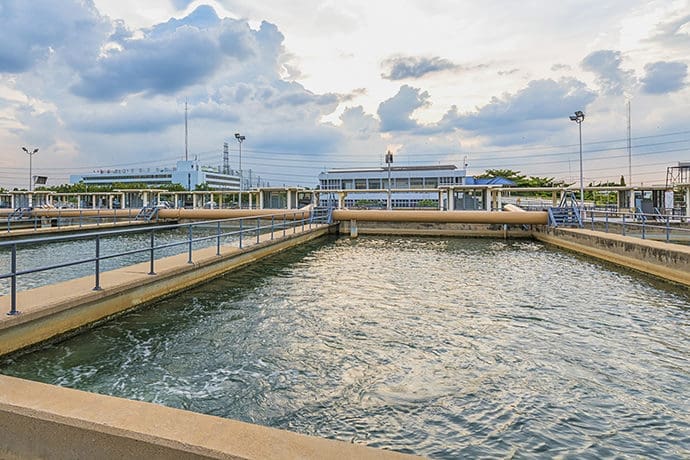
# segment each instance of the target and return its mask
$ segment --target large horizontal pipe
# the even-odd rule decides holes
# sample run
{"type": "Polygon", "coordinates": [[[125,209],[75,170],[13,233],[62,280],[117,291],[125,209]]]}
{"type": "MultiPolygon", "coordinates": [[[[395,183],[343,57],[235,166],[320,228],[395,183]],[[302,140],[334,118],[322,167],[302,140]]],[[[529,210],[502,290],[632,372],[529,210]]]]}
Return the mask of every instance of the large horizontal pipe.
{"type": "Polygon", "coordinates": [[[310,210],[295,210],[273,209],[254,210],[246,209],[160,209],[158,213],[159,218],[164,219],[187,220],[207,220],[233,218],[267,216],[274,216],[275,218],[298,219],[308,218],[310,215],[310,210]]]}
{"type": "Polygon", "coordinates": [[[538,211],[512,212],[494,211],[391,211],[369,210],[334,210],[333,219],[339,221],[353,220],[362,221],[391,222],[417,222],[440,223],[468,223],[491,224],[526,224],[545,225],[548,221],[548,212],[538,211]]]}

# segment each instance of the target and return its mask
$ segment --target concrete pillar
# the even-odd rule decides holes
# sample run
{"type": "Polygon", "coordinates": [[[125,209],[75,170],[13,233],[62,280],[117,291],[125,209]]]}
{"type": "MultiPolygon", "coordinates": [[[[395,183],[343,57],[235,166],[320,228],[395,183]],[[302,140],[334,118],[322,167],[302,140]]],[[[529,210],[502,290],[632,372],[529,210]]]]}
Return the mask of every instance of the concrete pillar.
{"type": "Polygon", "coordinates": [[[558,206],[558,192],[554,191],[552,193],[552,206],[554,207],[558,206]]]}
{"type": "Polygon", "coordinates": [[[491,208],[490,189],[485,189],[483,190],[482,191],[482,195],[484,199],[485,207],[486,212],[491,210],[491,208]]]}
{"type": "Polygon", "coordinates": [[[196,193],[192,193],[192,205],[193,209],[196,209],[197,207],[197,195],[196,193]]]}
{"type": "Polygon", "coordinates": [[[685,210],[686,222],[690,217],[690,185],[686,188],[685,193],[685,198],[686,212],[685,210]]]}
{"type": "Polygon", "coordinates": [[[443,192],[444,191],[440,190],[438,192],[438,208],[439,210],[443,210],[443,192]]]}
{"type": "Polygon", "coordinates": [[[448,210],[450,211],[454,211],[455,209],[455,196],[454,189],[449,187],[447,190],[448,196],[448,210]]]}
{"type": "MultiPolygon", "coordinates": [[[[212,193],[210,193],[210,203],[214,203],[214,194],[212,193]]],[[[210,204],[210,206],[214,206],[214,204],[210,204]]]]}
{"type": "Polygon", "coordinates": [[[350,237],[353,238],[357,238],[358,236],[357,221],[355,220],[351,220],[350,223],[350,237]]]}
{"type": "Polygon", "coordinates": [[[146,192],[142,192],[142,194],[143,206],[145,207],[149,205],[149,193],[145,191],[146,192]]]}
{"type": "Polygon", "coordinates": [[[113,209],[113,204],[114,198],[112,194],[109,194],[108,197],[108,207],[109,209],[113,209]]]}
{"type": "Polygon", "coordinates": [[[123,193],[121,194],[121,198],[120,205],[121,209],[124,209],[125,207],[125,202],[126,198],[125,193],[123,193]]]}
{"type": "Polygon", "coordinates": [[[249,204],[249,209],[252,209],[253,205],[252,206],[253,198],[253,194],[252,192],[248,192],[249,204]]]}
{"type": "Polygon", "coordinates": [[[91,200],[92,208],[96,208],[97,204],[97,196],[98,195],[95,194],[91,195],[91,200]]]}
{"type": "Polygon", "coordinates": [[[28,196],[28,207],[33,207],[33,195],[30,191],[27,196],[28,196]]]}
{"type": "Polygon", "coordinates": [[[263,210],[264,208],[264,193],[263,191],[259,191],[259,209],[263,210]]]}
{"type": "Polygon", "coordinates": [[[13,194],[11,195],[10,196],[10,200],[11,206],[10,204],[11,209],[16,209],[15,202],[15,195],[13,194]]]}
{"type": "Polygon", "coordinates": [[[345,201],[346,193],[342,192],[340,193],[338,193],[338,207],[339,209],[343,209],[345,206],[345,201]]]}

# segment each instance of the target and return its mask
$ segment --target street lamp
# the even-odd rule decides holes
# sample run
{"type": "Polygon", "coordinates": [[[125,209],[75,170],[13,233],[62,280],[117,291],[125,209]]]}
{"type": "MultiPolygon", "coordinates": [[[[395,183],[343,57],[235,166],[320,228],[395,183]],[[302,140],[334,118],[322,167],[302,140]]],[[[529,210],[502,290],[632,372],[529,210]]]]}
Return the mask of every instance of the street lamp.
{"type": "Polygon", "coordinates": [[[32,191],[32,184],[33,180],[32,175],[32,156],[38,152],[39,150],[40,149],[36,148],[31,151],[25,147],[21,147],[23,148],[21,149],[29,155],[29,191],[32,191]]]}
{"type": "Polygon", "coordinates": [[[385,160],[388,166],[388,181],[387,186],[388,184],[387,203],[387,210],[392,210],[391,195],[391,165],[393,162],[393,156],[392,151],[388,150],[385,157],[385,160]]]}
{"type": "Polygon", "coordinates": [[[240,133],[235,133],[234,135],[239,145],[239,163],[240,181],[239,202],[239,207],[242,208],[242,200],[243,180],[243,176],[241,156],[241,147],[242,143],[246,138],[244,135],[240,135],[240,133]]]}
{"type": "Polygon", "coordinates": [[[575,121],[578,125],[579,131],[579,151],[580,173],[580,196],[581,200],[580,207],[580,218],[583,219],[584,205],[584,194],[583,171],[582,146],[582,132],[581,125],[584,120],[585,116],[582,111],[577,111],[569,117],[571,121],[575,121]]]}

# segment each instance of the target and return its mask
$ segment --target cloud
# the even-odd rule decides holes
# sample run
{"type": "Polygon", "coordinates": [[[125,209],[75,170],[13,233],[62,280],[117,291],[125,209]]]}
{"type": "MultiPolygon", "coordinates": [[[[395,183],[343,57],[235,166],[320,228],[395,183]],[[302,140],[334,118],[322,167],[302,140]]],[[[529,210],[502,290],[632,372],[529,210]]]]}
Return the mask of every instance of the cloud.
{"type": "Polygon", "coordinates": [[[558,63],[553,65],[552,64],[551,71],[557,72],[555,71],[571,71],[572,69],[572,67],[570,65],[558,63]]]}
{"type": "Polygon", "coordinates": [[[381,131],[385,132],[392,131],[414,130],[420,126],[416,121],[411,119],[411,114],[417,109],[428,105],[429,94],[418,89],[407,85],[403,85],[395,96],[381,103],[378,108],[377,112],[381,122],[381,131]]]}
{"type": "Polygon", "coordinates": [[[679,62],[668,62],[660,61],[645,65],[645,76],[642,80],[643,85],[642,89],[645,93],[654,94],[661,94],[673,92],[683,89],[686,85],[684,81],[688,74],[688,68],[687,64],[679,62]]]}
{"type": "Polygon", "coordinates": [[[362,106],[357,106],[348,108],[347,108],[340,117],[342,124],[342,128],[360,140],[366,140],[376,135],[379,131],[379,123],[374,116],[365,113],[362,106]]]}
{"type": "Polygon", "coordinates": [[[548,122],[556,120],[562,125],[561,120],[566,120],[568,115],[575,110],[585,110],[588,104],[594,101],[596,96],[583,82],[570,78],[564,78],[557,81],[547,79],[530,81],[527,87],[513,94],[505,94],[501,97],[493,97],[488,104],[478,108],[476,112],[462,115],[455,106],[450,109],[438,124],[443,129],[458,128],[483,136],[508,136],[512,142],[514,136],[522,136],[526,130],[546,131],[551,129],[548,122]]]}
{"type": "Polygon", "coordinates": [[[690,14],[686,14],[675,19],[657,24],[656,34],[647,41],[660,43],[663,45],[669,47],[687,51],[687,50],[690,45],[690,14]]]}
{"type": "Polygon", "coordinates": [[[620,51],[606,50],[600,50],[591,53],[582,60],[581,65],[583,69],[594,73],[601,88],[603,93],[609,95],[619,95],[630,90],[634,85],[636,81],[634,71],[630,70],[626,71],[621,68],[622,58],[620,51]]]}
{"type": "Polygon", "coordinates": [[[21,0],[4,0],[0,7],[0,73],[20,73],[30,70],[38,63],[47,59],[53,54],[69,48],[71,56],[70,63],[77,66],[84,59],[96,57],[99,50],[99,40],[108,33],[109,25],[101,16],[90,1],[68,0],[57,2],[50,0],[37,0],[29,2],[21,0]]]}
{"type": "Polygon", "coordinates": [[[428,74],[449,70],[458,69],[457,65],[445,59],[438,57],[396,57],[388,59],[383,62],[383,66],[389,68],[388,73],[382,75],[383,78],[391,80],[400,80],[412,78],[420,78],[428,74]]]}
{"type": "Polygon", "coordinates": [[[519,72],[519,69],[517,68],[512,68],[514,69],[506,70],[502,70],[497,72],[499,76],[504,76],[513,74],[519,72]]]}

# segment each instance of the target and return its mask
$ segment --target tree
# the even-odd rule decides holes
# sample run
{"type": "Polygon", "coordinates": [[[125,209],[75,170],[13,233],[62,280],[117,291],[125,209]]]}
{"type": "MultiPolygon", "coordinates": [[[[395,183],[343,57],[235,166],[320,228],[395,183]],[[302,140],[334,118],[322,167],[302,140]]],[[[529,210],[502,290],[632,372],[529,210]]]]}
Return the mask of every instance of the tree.
{"type": "Polygon", "coordinates": [[[502,177],[506,179],[511,180],[519,186],[520,182],[525,180],[527,176],[521,175],[519,171],[515,171],[508,169],[488,169],[482,174],[475,177],[480,178],[489,178],[502,177]]]}
{"type": "Polygon", "coordinates": [[[620,186],[624,186],[626,185],[625,180],[623,175],[621,175],[620,182],[620,186]]]}

